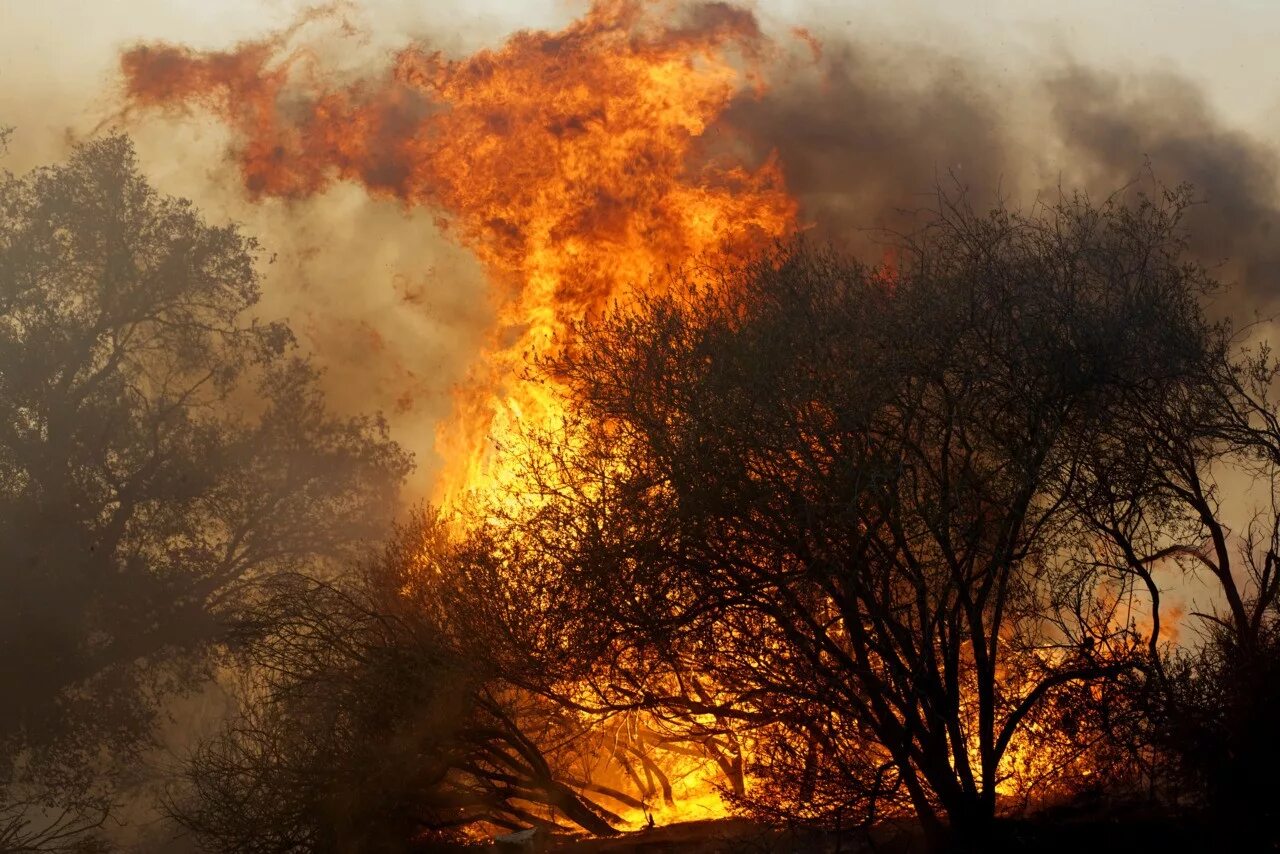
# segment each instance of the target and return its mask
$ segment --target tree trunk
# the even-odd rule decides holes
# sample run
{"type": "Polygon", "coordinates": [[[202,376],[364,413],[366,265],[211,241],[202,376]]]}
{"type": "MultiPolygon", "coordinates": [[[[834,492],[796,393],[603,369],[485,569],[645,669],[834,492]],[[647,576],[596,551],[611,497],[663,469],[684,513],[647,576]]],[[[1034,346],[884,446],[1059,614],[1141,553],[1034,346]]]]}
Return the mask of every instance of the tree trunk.
{"type": "Polygon", "coordinates": [[[984,854],[992,850],[992,837],[995,826],[994,804],[992,799],[978,793],[966,793],[962,800],[953,805],[948,805],[949,832],[947,841],[943,850],[957,854],[984,854]]]}

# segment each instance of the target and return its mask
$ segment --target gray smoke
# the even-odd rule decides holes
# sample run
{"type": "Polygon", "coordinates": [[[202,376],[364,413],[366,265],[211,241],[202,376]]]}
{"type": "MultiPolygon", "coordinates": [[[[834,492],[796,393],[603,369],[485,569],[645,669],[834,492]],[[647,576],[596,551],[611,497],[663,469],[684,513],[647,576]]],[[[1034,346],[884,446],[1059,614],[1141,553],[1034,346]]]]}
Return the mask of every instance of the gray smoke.
{"type": "Polygon", "coordinates": [[[1043,87],[1050,99],[1054,124],[1085,186],[1095,188],[1120,187],[1147,160],[1155,176],[1164,183],[1191,182],[1204,204],[1193,212],[1189,226],[1193,249],[1202,262],[1214,268],[1221,279],[1237,288],[1234,299],[1270,304],[1280,293],[1280,248],[1272,227],[1280,216],[1280,199],[1277,195],[1277,158],[1275,149],[1242,132],[1225,127],[1209,105],[1203,93],[1187,80],[1166,73],[1127,77],[1074,66],[1046,80],[1043,87]]]}
{"type": "Polygon", "coordinates": [[[1223,307],[1237,317],[1268,307],[1280,294],[1280,247],[1272,230],[1280,215],[1276,150],[1266,142],[1227,125],[1194,82],[1167,72],[1111,73],[1068,62],[1044,69],[1013,86],[981,63],[964,57],[931,56],[907,43],[886,47],[844,40],[826,44],[817,68],[797,71],[762,97],[739,98],[725,120],[760,159],[775,150],[814,236],[858,252],[872,247],[879,229],[910,229],[912,211],[930,204],[936,187],[965,188],[974,204],[984,205],[1001,196],[1015,206],[1053,200],[1061,190],[1083,189],[1098,199],[1129,186],[1150,190],[1153,180],[1169,187],[1189,181],[1201,202],[1187,222],[1193,254],[1230,287],[1223,307]]]}
{"type": "Polygon", "coordinates": [[[985,194],[1001,187],[1009,161],[1007,134],[1000,129],[1000,113],[970,69],[964,67],[908,73],[877,52],[857,44],[826,45],[816,70],[801,71],[760,98],[740,98],[726,115],[726,121],[760,153],[777,151],[789,187],[800,201],[802,218],[820,238],[856,248],[877,229],[903,227],[908,211],[927,203],[935,182],[956,179],[985,194]]]}

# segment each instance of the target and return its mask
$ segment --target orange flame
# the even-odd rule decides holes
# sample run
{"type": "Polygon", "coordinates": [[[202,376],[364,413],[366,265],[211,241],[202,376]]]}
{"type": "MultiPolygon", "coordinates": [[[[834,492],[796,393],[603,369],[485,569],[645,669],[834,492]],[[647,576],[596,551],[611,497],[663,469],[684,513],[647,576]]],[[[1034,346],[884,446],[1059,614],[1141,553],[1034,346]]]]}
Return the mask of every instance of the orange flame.
{"type": "MultiPolygon", "coordinates": [[[[434,496],[447,505],[468,494],[493,495],[512,475],[490,448],[519,438],[522,426],[551,427],[559,421],[557,394],[522,375],[527,352],[565,344],[572,323],[659,284],[665,267],[694,259],[714,264],[756,249],[795,230],[797,207],[774,160],[753,166],[736,155],[731,132],[717,121],[736,96],[764,89],[763,69],[772,47],[750,13],[718,1],[678,7],[673,0],[596,0],[583,16],[558,32],[530,31],[514,34],[501,47],[454,60],[420,46],[406,47],[381,73],[333,86],[316,56],[297,44],[299,27],[227,52],[197,52],[174,45],[136,46],[121,57],[127,101],[131,109],[204,110],[229,125],[236,137],[235,157],[249,197],[303,198],[342,180],[357,183],[373,194],[437,212],[443,223],[487,267],[499,321],[436,440],[444,465],[434,496]]],[[[663,818],[700,817],[724,810],[698,762],[673,767],[672,779],[687,781],[687,796],[663,818]]],[[[1057,768],[1033,743],[1017,740],[1009,752],[1000,794],[1013,797],[1026,780],[1039,779],[1057,768]]],[[[899,257],[887,249],[877,274],[889,290],[898,282],[899,257]]],[[[795,30],[817,60],[822,46],[807,31],[795,30]]]]}
{"type": "Polygon", "coordinates": [[[518,425],[548,426],[557,420],[551,393],[521,376],[528,351],[563,345],[569,325],[646,286],[670,264],[695,259],[711,262],[761,246],[793,230],[796,208],[775,161],[752,167],[736,157],[727,131],[712,126],[731,100],[747,89],[764,87],[759,70],[771,47],[751,14],[720,2],[685,7],[634,0],[597,0],[582,17],[559,32],[520,31],[499,48],[452,60],[417,46],[403,49],[384,73],[342,86],[326,86],[315,56],[293,45],[296,29],[228,52],[199,53],[168,45],[135,47],[121,57],[128,101],[132,107],[203,108],[227,123],[238,136],[236,156],[249,195],[294,198],[314,194],[336,180],[359,182],[372,193],[434,210],[490,272],[500,322],[436,440],[444,466],[435,497],[445,503],[471,492],[487,493],[504,478],[488,448],[513,437],[518,425]]]}

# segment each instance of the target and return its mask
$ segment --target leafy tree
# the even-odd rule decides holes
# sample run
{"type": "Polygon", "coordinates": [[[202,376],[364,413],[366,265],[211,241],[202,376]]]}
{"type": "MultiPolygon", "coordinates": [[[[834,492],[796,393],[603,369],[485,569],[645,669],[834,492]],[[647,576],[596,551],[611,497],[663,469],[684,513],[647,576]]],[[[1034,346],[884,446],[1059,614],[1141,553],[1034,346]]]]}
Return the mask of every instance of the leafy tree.
{"type": "Polygon", "coordinates": [[[511,583],[547,608],[517,626],[552,619],[560,636],[526,632],[529,654],[541,657],[547,693],[604,715],[642,709],[720,754],[733,752],[761,782],[742,802],[769,815],[822,821],[867,820],[886,812],[913,810],[934,842],[980,843],[991,831],[999,794],[1032,773],[1018,763],[1057,739],[1066,757],[1053,771],[1069,775],[1091,740],[1070,722],[1084,711],[1079,699],[1103,697],[1151,659],[1149,631],[1124,617],[1143,594],[1132,573],[1095,560],[1096,532],[1082,521],[1083,472],[1102,436],[1121,440],[1129,407],[1171,394],[1199,369],[1215,336],[1198,303],[1212,283],[1202,270],[1183,261],[1179,222],[1190,197],[1180,191],[1131,204],[1074,197],[1024,215],[1001,208],[982,215],[944,197],[924,229],[898,246],[898,269],[872,268],[797,246],[732,271],[708,271],[576,329],[574,342],[539,366],[569,413],[559,428],[515,444],[525,475],[498,506],[501,559],[511,583]]]}
{"type": "Polygon", "coordinates": [[[338,418],[326,409],[313,366],[293,352],[293,338],[284,323],[258,323],[251,314],[260,294],[256,244],[232,226],[209,226],[188,201],[161,195],[142,178],[129,140],[117,135],[78,146],[67,163],[0,180],[0,662],[0,848],[25,850],[69,844],[100,821],[109,803],[109,769],[145,742],[164,693],[190,685],[203,674],[203,653],[218,645],[254,595],[254,583],[277,573],[346,558],[385,530],[410,461],[377,418],[338,418]]]}

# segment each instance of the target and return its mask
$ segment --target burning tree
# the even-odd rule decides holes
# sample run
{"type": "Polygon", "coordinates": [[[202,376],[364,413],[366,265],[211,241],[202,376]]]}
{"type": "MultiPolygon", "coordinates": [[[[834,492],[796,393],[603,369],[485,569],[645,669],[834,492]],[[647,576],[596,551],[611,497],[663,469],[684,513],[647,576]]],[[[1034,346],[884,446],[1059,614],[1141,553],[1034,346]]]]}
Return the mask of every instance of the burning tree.
{"type": "Polygon", "coordinates": [[[982,215],[944,197],[924,229],[900,242],[894,266],[871,267],[794,245],[740,266],[696,270],[652,296],[574,329],[574,338],[536,365],[565,416],[555,427],[505,435],[505,490],[477,495],[471,507],[408,528],[354,580],[332,583],[290,577],[259,603],[245,649],[245,713],[196,756],[180,819],[220,845],[387,845],[466,837],[475,825],[610,833],[673,797],[673,780],[694,761],[712,765],[730,802],[763,817],[848,826],[892,815],[916,815],[935,844],[982,842],[1002,810],[1079,788],[1093,776],[1124,777],[1128,734],[1142,747],[1174,745],[1190,721],[1212,772],[1239,767],[1241,739],[1265,729],[1266,691],[1241,690],[1232,679],[1265,672],[1275,621],[1274,525],[1232,546],[1207,477],[1224,459],[1271,465],[1270,360],[1233,358],[1226,329],[1206,322],[1199,301],[1215,284],[1183,255],[1179,220],[1191,197],[1184,189],[1129,203],[1069,198],[1052,208],[982,215]],[[1195,658],[1162,647],[1160,562],[1194,560],[1225,585],[1240,583],[1221,563],[1239,555],[1252,571],[1250,583],[1227,591],[1218,640],[1195,658]]]}
{"type": "Polygon", "coordinates": [[[1079,508],[1091,454],[1102,437],[1123,438],[1132,406],[1171,395],[1201,366],[1212,335],[1198,302],[1211,283],[1200,269],[1183,261],[1178,222],[1189,197],[1182,191],[1131,205],[1073,197],[1052,208],[980,215],[945,196],[925,228],[901,244],[897,269],[871,268],[796,246],[737,268],[691,274],[678,286],[577,328],[571,344],[539,364],[565,395],[565,420],[553,430],[532,432],[508,449],[524,469],[496,511],[501,565],[528,609],[544,609],[521,620],[527,648],[545,664],[544,692],[591,714],[642,712],[723,758],[727,750],[760,781],[739,802],[767,813],[827,821],[911,809],[934,840],[980,838],[989,831],[1001,793],[1014,793],[1034,776],[1087,771],[1089,734],[1061,721],[1082,711],[1072,697],[1099,700],[1151,656],[1149,633],[1123,616],[1142,598],[1132,576],[1096,559],[1096,536],[1079,508]],[[550,613],[559,635],[533,628],[550,613]],[[1071,752],[1050,760],[1047,737],[1071,752]]]}

